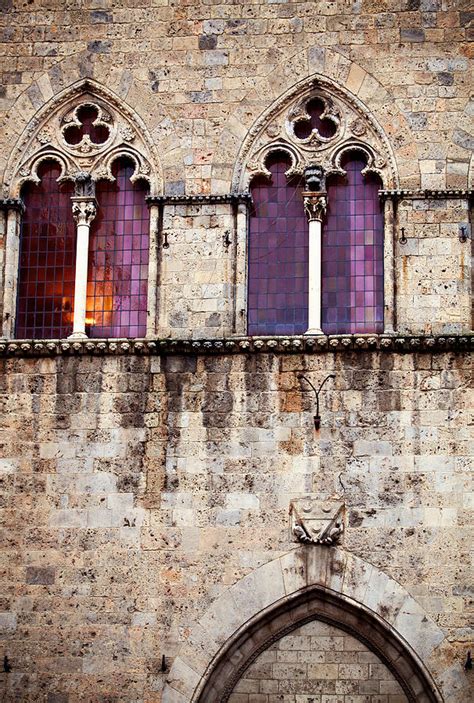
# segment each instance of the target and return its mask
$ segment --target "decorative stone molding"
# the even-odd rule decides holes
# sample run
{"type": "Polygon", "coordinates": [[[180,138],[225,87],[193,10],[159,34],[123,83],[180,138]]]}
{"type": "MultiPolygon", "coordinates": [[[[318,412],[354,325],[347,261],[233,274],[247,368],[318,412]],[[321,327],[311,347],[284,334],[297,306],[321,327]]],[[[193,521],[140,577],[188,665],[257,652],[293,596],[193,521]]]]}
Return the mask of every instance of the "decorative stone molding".
{"type": "Polygon", "coordinates": [[[417,353],[470,352],[474,349],[474,334],[450,336],[397,336],[371,335],[275,337],[267,338],[243,337],[195,340],[185,339],[156,338],[140,339],[89,339],[80,341],[62,340],[0,340],[0,356],[37,357],[41,356],[72,355],[136,354],[140,355],[205,354],[250,354],[270,353],[277,354],[302,353],[306,354],[321,353],[353,353],[354,351],[373,352],[417,353]]]}
{"type": "Polygon", "coordinates": [[[37,169],[45,159],[53,159],[61,165],[61,179],[73,180],[78,172],[88,171],[94,181],[104,178],[113,181],[111,169],[112,163],[117,157],[124,156],[131,158],[135,165],[134,179],[143,178],[149,182],[151,194],[161,192],[162,180],[155,146],[144,125],[134,112],[111,91],[89,79],[79,82],[56,96],[46,104],[30,122],[12,152],[5,171],[4,197],[18,197],[22,186],[27,181],[38,182],[37,169]],[[94,141],[86,134],[80,134],[83,125],[81,117],[85,108],[94,111],[96,116],[91,122],[94,127],[103,129],[105,138],[94,141]],[[80,138],[70,139],[71,131],[75,129],[80,138]]]}
{"type": "Polygon", "coordinates": [[[0,210],[5,211],[13,210],[19,212],[24,212],[24,205],[23,201],[19,198],[4,198],[0,200],[0,210]]]}
{"type": "Polygon", "coordinates": [[[411,190],[399,189],[389,190],[379,190],[379,196],[383,199],[390,199],[394,200],[407,199],[468,199],[474,196],[474,189],[438,189],[434,190],[428,189],[417,189],[411,190]]]}
{"type": "Polygon", "coordinates": [[[251,196],[249,192],[242,192],[238,193],[216,194],[182,195],[169,195],[149,196],[146,198],[148,205],[168,204],[166,205],[179,204],[187,204],[192,205],[196,204],[243,203],[247,203],[251,201],[251,196]]]}
{"type": "Polygon", "coordinates": [[[340,500],[322,500],[318,495],[308,495],[303,498],[292,500],[289,508],[291,537],[296,541],[305,544],[334,546],[340,542],[344,531],[344,523],[345,503],[340,500]]]}
{"type": "Polygon", "coordinates": [[[234,173],[233,190],[239,191],[248,189],[251,179],[257,175],[270,176],[265,163],[271,152],[284,151],[292,161],[286,176],[297,174],[303,175],[305,169],[317,163],[329,174],[345,174],[340,161],[346,152],[356,150],[364,152],[368,161],[364,173],[372,172],[378,174],[386,186],[397,184],[395,160],[388,140],[373,116],[361,101],[335,81],[323,76],[318,76],[300,82],[277,100],[261,116],[251,128],[241,147],[234,173]],[[326,138],[320,134],[317,127],[313,127],[306,138],[297,137],[296,125],[310,122],[309,105],[317,101],[323,108],[318,119],[329,121],[334,127],[334,133],[326,138]]]}
{"type": "Polygon", "coordinates": [[[94,198],[95,194],[95,184],[91,177],[91,174],[87,172],[80,172],[75,175],[74,186],[75,184],[75,197],[85,197],[94,198]]]}

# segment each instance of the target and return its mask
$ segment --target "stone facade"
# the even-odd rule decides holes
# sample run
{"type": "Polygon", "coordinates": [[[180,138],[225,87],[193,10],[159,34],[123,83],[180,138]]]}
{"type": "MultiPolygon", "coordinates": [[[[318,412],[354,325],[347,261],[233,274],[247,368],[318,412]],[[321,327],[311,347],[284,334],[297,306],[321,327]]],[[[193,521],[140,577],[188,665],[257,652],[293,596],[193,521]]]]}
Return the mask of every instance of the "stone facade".
{"type": "MultiPolygon", "coordinates": [[[[2,27],[0,268],[3,335],[0,341],[1,389],[1,543],[0,634],[4,661],[0,690],[5,701],[60,703],[218,703],[400,703],[405,700],[466,703],[472,695],[472,672],[463,668],[472,643],[472,484],[472,240],[468,238],[472,189],[470,67],[473,12],[464,0],[265,2],[212,3],[163,0],[30,1],[2,0],[2,27]],[[385,334],[255,339],[246,338],[246,248],[249,177],[260,168],[255,158],[277,135],[274,124],[302,96],[317,88],[358,114],[375,170],[382,175],[385,213],[385,334]],[[107,105],[130,137],[150,186],[151,230],[149,320],[144,340],[14,340],[18,239],[21,223],[21,184],[41,149],[51,148],[37,137],[54,128],[56,117],[86,94],[107,105]],[[290,501],[342,502],[344,529],[337,545],[301,544],[290,528],[290,501]],[[321,430],[314,430],[314,398],[298,377],[302,372],[317,385],[328,373],[336,376],[320,393],[321,430]],[[307,691],[296,683],[315,679],[319,685],[307,691]],[[280,677],[272,661],[289,667],[280,677]]],[[[304,150],[294,148],[295,169],[304,150]]]]}

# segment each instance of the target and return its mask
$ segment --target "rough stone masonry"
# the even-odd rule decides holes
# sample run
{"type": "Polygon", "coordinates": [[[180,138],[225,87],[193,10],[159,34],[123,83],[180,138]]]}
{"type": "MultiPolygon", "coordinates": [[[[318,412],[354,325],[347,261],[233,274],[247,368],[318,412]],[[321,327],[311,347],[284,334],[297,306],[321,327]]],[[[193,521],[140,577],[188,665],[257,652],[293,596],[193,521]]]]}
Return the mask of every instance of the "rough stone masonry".
{"type": "Polygon", "coordinates": [[[464,665],[473,650],[472,492],[472,145],[472,7],[466,0],[337,0],[242,2],[169,0],[1,0],[0,301],[5,335],[0,341],[1,388],[0,651],[0,699],[25,703],[213,703],[400,703],[407,701],[472,701],[473,673],[464,665]],[[245,320],[247,201],[235,199],[249,164],[246,144],[266,133],[285,98],[306,90],[313,80],[345,98],[386,146],[385,235],[386,334],[248,339],[245,320]],[[123,117],[157,166],[152,184],[149,317],[146,338],[138,340],[15,340],[12,332],[18,263],[13,256],[21,228],[21,172],[37,148],[47,148],[58,110],[87,94],[95,95],[123,117]],[[289,502],[305,498],[312,504],[333,500],[344,504],[343,533],[338,545],[301,544],[290,529],[289,502]],[[301,372],[317,384],[329,373],[337,377],[321,392],[321,430],[314,432],[314,398],[300,383],[301,372]]]}

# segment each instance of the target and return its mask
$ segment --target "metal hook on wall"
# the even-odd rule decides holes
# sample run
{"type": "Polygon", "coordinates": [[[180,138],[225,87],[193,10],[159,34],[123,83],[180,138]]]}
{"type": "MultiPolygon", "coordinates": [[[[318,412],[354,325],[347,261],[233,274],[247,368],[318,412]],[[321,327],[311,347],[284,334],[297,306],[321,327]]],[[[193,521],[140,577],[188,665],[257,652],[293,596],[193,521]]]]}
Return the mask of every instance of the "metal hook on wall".
{"type": "Polygon", "coordinates": [[[406,244],[408,240],[405,235],[405,228],[403,227],[401,227],[401,236],[399,239],[400,244],[404,245],[406,244]]]}
{"type": "Polygon", "coordinates": [[[333,374],[330,374],[320,383],[318,390],[307,377],[302,374],[298,374],[297,377],[306,381],[310,386],[315,393],[316,401],[316,413],[314,416],[314,422],[315,430],[319,431],[321,423],[321,419],[319,409],[319,395],[324,385],[330,378],[334,379],[337,377],[333,374]]]}

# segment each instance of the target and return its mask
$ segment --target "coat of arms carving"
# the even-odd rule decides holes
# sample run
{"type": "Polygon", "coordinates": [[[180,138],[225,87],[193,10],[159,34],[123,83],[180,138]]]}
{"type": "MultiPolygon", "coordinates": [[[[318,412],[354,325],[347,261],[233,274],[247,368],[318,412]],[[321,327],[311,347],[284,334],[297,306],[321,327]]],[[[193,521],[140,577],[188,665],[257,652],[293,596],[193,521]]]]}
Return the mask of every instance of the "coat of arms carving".
{"type": "Polygon", "coordinates": [[[289,511],[290,517],[290,527],[292,539],[305,544],[311,544],[334,545],[339,543],[344,530],[344,523],[345,503],[339,499],[330,499],[324,500],[314,495],[310,495],[290,501],[289,511]]]}

